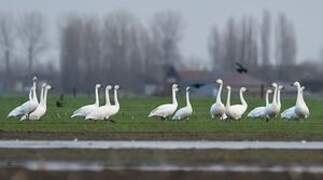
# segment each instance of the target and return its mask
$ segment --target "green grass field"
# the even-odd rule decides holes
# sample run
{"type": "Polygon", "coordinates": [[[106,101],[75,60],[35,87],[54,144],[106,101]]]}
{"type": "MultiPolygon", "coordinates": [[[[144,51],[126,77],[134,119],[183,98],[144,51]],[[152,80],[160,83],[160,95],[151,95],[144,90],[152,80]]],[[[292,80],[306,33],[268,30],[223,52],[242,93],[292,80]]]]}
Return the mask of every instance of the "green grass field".
{"type": "MultiPolygon", "coordinates": [[[[0,99],[0,139],[69,139],[73,138],[86,139],[196,139],[239,140],[323,140],[323,104],[322,100],[311,98],[307,98],[307,103],[311,112],[310,118],[306,120],[299,120],[285,121],[278,118],[268,122],[244,118],[239,121],[230,121],[210,120],[209,108],[214,100],[210,98],[193,98],[192,102],[194,110],[194,114],[189,120],[181,121],[163,120],[151,118],[146,118],[150,111],[159,104],[170,102],[170,98],[145,97],[127,98],[125,97],[120,99],[121,107],[120,113],[113,118],[117,123],[113,123],[106,121],[86,121],[81,118],[70,119],[71,112],[79,107],[93,102],[93,97],[80,96],[76,98],[70,97],[65,98],[63,108],[57,108],[55,104],[57,97],[49,97],[48,108],[47,114],[39,121],[29,121],[21,122],[17,119],[13,118],[7,119],[6,117],[9,111],[26,100],[26,97],[8,96],[2,96],[0,99]]],[[[264,100],[247,97],[249,105],[248,111],[257,106],[263,104],[264,100]]],[[[294,104],[295,99],[283,99],[283,109],[294,104]]],[[[184,105],[184,98],[180,97],[180,106],[184,105]]],[[[103,98],[100,99],[103,103],[103,98]]],[[[234,102],[239,102],[235,99],[234,102]]]]}

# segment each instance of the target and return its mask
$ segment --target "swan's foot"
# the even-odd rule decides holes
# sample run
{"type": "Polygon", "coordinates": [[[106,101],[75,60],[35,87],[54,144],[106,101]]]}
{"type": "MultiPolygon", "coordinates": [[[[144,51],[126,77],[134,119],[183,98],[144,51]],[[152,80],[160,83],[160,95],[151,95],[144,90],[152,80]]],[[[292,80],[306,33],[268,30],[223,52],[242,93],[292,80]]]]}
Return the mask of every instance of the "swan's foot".
{"type": "Polygon", "coordinates": [[[116,123],[117,122],[112,119],[110,119],[111,124],[112,123],[116,123]]]}

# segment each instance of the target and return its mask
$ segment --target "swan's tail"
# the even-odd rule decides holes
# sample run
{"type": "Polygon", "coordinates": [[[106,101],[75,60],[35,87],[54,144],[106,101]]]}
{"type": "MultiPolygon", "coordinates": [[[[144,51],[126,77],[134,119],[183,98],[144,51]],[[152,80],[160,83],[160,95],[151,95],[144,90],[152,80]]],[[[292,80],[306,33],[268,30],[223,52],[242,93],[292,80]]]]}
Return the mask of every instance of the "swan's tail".
{"type": "Polygon", "coordinates": [[[73,115],[69,118],[72,118],[80,116],[85,116],[83,114],[79,113],[73,113],[73,115]]]}
{"type": "Polygon", "coordinates": [[[155,116],[155,115],[152,111],[148,116],[149,118],[155,116]]]}
{"type": "Polygon", "coordinates": [[[18,107],[14,109],[8,114],[7,118],[12,117],[16,117],[21,115],[20,108],[21,107],[18,107]]]}

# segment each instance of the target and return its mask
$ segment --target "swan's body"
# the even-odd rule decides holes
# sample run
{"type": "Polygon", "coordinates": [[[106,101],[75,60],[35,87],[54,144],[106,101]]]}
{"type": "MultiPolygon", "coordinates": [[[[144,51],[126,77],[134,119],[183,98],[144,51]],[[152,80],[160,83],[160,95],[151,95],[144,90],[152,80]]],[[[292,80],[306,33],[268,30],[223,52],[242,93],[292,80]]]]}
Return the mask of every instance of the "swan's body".
{"type": "Polygon", "coordinates": [[[271,88],[270,90],[269,88],[266,92],[266,105],[264,106],[254,108],[252,111],[251,110],[247,116],[253,118],[262,118],[266,117],[266,107],[269,106],[269,94],[273,93],[272,92],[271,88]]]}
{"type": "Polygon", "coordinates": [[[295,82],[294,85],[295,86],[297,87],[297,96],[296,105],[290,108],[289,108],[282,113],[281,112],[281,117],[284,119],[303,118],[308,118],[310,114],[309,110],[304,100],[303,94],[304,88],[303,86],[302,88],[299,82],[295,82]]]}
{"type": "Polygon", "coordinates": [[[82,116],[85,117],[90,113],[98,108],[99,108],[99,103],[98,90],[101,86],[100,84],[96,84],[95,89],[95,103],[93,104],[84,106],[74,111],[72,116],[70,117],[73,118],[78,116],[82,116]]]}
{"type": "Polygon", "coordinates": [[[273,99],[272,103],[267,106],[266,107],[266,117],[267,119],[270,118],[276,117],[279,113],[280,112],[280,108],[278,103],[277,100],[278,88],[279,88],[277,84],[275,83],[274,83],[271,85],[275,88],[274,91],[273,99]]]}
{"type": "Polygon", "coordinates": [[[210,110],[211,118],[214,119],[216,117],[220,117],[221,120],[223,120],[227,118],[226,114],[225,113],[225,107],[223,103],[222,102],[221,95],[223,87],[223,81],[220,79],[219,78],[216,82],[220,84],[219,90],[218,90],[217,94],[217,98],[215,103],[211,106],[210,110]]]}
{"type": "Polygon", "coordinates": [[[10,112],[7,117],[18,117],[30,114],[33,111],[37,108],[39,104],[36,91],[37,85],[37,77],[34,77],[33,80],[33,85],[31,89],[30,88],[29,96],[29,100],[21,105],[17,107],[10,112]]]}
{"type": "Polygon", "coordinates": [[[191,104],[190,101],[189,93],[190,89],[188,86],[186,89],[186,106],[176,111],[176,112],[172,119],[175,120],[180,120],[185,118],[189,118],[189,116],[191,116],[193,112],[193,109],[191,104]]]}
{"type": "Polygon", "coordinates": [[[43,116],[44,116],[47,110],[47,98],[48,90],[52,88],[51,87],[50,85],[43,85],[41,95],[41,100],[39,104],[35,110],[29,114],[29,117],[26,115],[21,118],[21,120],[26,120],[28,117],[28,120],[38,120],[43,116]]]}
{"type": "Polygon", "coordinates": [[[170,104],[167,104],[161,105],[156,108],[152,110],[148,116],[149,117],[157,117],[166,118],[172,115],[173,115],[176,110],[178,106],[178,103],[176,97],[176,92],[178,91],[177,84],[173,84],[172,87],[172,101],[174,101],[170,104]]]}
{"type": "Polygon", "coordinates": [[[237,120],[241,119],[242,115],[244,114],[248,107],[248,105],[243,96],[243,94],[246,90],[246,88],[244,87],[241,88],[239,93],[240,95],[241,104],[231,105],[231,87],[229,86],[227,86],[228,91],[227,100],[226,108],[226,112],[225,112],[227,116],[231,119],[237,120]]]}

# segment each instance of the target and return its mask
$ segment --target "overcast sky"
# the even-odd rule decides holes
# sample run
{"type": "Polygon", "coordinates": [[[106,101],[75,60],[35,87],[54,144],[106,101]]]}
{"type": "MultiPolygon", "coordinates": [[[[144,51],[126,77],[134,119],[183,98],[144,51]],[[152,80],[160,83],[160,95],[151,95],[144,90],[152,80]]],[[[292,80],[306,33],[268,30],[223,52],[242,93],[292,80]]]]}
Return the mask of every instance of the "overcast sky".
{"type": "Polygon", "coordinates": [[[0,10],[18,13],[35,10],[42,12],[48,17],[49,21],[51,38],[55,37],[57,32],[55,29],[60,18],[65,14],[70,12],[87,13],[98,15],[103,15],[113,10],[118,9],[128,10],[140,18],[144,23],[149,21],[154,13],[158,11],[169,10],[178,10],[182,15],[185,21],[186,26],[184,39],[181,45],[183,53],[185,57],[195,56],[205,59],[209,59],[207,48],[207,40],[210,29],[214,24],[223,27],[228,17],[232,16],[238,18],[244,15],[253,15],[260,19],[264,9],[269,9],[274,15],[279,12],[283,12],[294,22],[298,39],[298,59],[311,58],[317,58],[320,50],[323,46],[323,0],[229,0],[205,0],[201,1],[193,0],[102,0],[0,0],[0,10]]]}

